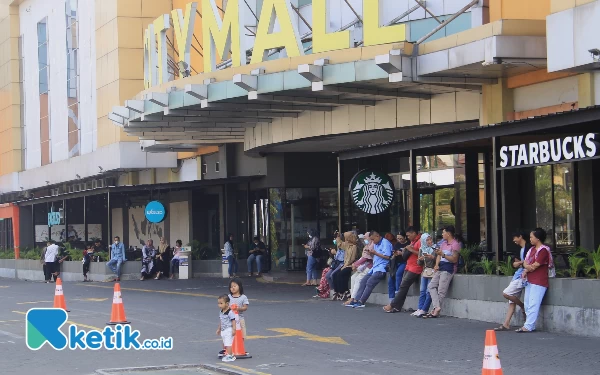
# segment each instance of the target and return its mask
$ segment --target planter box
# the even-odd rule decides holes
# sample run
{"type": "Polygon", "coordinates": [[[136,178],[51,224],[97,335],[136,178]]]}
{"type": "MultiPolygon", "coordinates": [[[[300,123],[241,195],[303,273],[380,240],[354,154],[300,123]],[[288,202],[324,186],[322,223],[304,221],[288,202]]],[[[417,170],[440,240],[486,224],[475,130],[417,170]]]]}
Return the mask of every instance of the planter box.
{"type": "MultiPolygon", "coordinates": [[[[0,278],[8,278],[38,281],[44,281],[43,266],[39,260],[9,259],[0,259],[0,278]]],[[[193,260],[193,266],[194,277],[221,277],[221,260],[193,260]]],[[[83,281],[83,271],[81,261],[66,261],[61,264],[61,277],[63,281],[83,281]]],[[[115,276],[110,269],[106,266],[106,262],[91,262],[88,278],[94,281],[110,281],[115,276]]],[[[141,261],[125,261],[121,267],[121,280],[134,280],[140,278],[141,266],[141,261]]],[[[247,272],[246,260],[238,260],[238,273],[243,274],[247,272]]]]}
{"type": "MultiPolygon", "coordinates": [[[[575,279],[557,278],[550,280],[550,286],[542,303],[542,307],[536,325],[536,329],[552,332],[564,333],[582,336],[600,337],[600,280],[592,279],[575,279]]],[[[444,315],[501,324],[504,320],[508,305],[507,301],[503,298],[502,293],[512,278],[504,276],[472,275],[456,274],[453,279],[446,297],[443,302],[442,309],[444,315]]],[[[376,287],[368,302],[383,305],[389,303],[387,288],[387,279],[376,287]]],[[[419,283],[414,283],[410,290],[404,306],[405,309],[418,309],[419,283]]],[[[513,316],[512,326],[518,327],[523,324],[522,316],[518,313],[513,316]]]]}

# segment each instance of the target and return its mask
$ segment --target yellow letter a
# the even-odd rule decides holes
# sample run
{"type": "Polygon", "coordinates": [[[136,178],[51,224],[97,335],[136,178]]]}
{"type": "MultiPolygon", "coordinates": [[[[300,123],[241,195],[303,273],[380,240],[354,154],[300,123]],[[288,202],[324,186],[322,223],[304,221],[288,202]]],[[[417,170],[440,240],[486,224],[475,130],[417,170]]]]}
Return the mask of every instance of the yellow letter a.
{"type": "Polygon", "coordinates": [[[280,47],[285,47],[288,58],[304,55],[297,27],[292,21],[291,16],[292,9],[289,0],[265,0],[263,4],[258,25],[251,62],[252,64],[264,61],[267,57],[269,50],[280,47]],[[272,34],[276,19],[279,21],[280,31],[272,34]]]}

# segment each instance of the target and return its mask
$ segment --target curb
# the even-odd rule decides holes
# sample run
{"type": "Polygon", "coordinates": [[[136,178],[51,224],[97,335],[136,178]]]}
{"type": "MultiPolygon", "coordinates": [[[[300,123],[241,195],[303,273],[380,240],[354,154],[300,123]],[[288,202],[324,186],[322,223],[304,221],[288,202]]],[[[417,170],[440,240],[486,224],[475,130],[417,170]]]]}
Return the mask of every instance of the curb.
{"type": "Polygon", "coordinates": [[[248,373],[229,368],[221,367],[216,365],[206,364],[182,364],[180,365],[149,366],[141,367],[111,368],[112,369],[99,369],[94,372],[94,374],[101,375],[112,375],[116,373],[129,372],[134,372],[157,371],[163,370],[186,369],[190,369],[194,368],[199,369],[204,369],[227,375],[251,375],[248,373]]]}

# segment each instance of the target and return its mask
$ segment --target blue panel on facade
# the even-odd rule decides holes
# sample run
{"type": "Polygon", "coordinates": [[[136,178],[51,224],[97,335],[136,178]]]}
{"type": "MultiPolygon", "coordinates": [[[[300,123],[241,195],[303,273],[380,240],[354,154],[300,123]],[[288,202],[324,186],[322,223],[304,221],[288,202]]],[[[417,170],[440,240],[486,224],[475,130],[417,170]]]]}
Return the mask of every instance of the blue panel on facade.
{"type": "Polygon", "coordinates": [[[270,74],[260,75],[258,78],[258,93],[267,93],[279,91],[282,91],[284,87],[284,77],[283,73],[274,73],[270,74]]]}
{"type": "Polygon", "coordinates": [[[183,98],[184,104],[184,106],[200,105],[201,104],[201,100],[197,98],[187,94],[184,94],[183,98]]]}
{"type": "Polygon", "coordinates": [[[164,108],[147,100],[145,101],[144,112],[146,114],[152,114],[162,112],[164,112],[164,108]]]}
{"type": "Polygon", "coordinates": [[[309,81],[303,77],[296,71],[287,71],[283,73],[284,75],[284,90],[288,90],[312,87],[309,81]]]}
{"type": "MultiPolygon", "coordinates": [[[[436,28],[439,24],[434,18],[429,18],[408,22],[410,30],[410,34],[409,41],[414,42],[418,40],[436,28]]],[[[426,40],[431,41],[446,36],[446,32],[445,28],[443,28],[426,40]]],[[[440,16],[442,17],[438,17],[441,21],[445,20],[445,16],[440,16]]]]}
{"type": "Polygon", "coordinates": [[[376,65],[373,60],[368,60],[364,61],[358,61],[355,63],[356,75],[356,81],[361,81],[388,78],[388,74],[376,65]]]}
{"type": "Polygon", "coordinates": [[[323,71],[324,80],[323,81],[325,85],[331,84],[335,84],[349,82],[354,82],[356,79],[355,64],[353,61],[348,63],[329,65],[325,65],[323,71]]]}
{"type": "Polygon", "coordinates": [[[228,81],[226,88],[227,86],[226,92],[227,98],[247,97],[248,93],[247,91],[234,84],[232,81],[228,81]]]}
{"type": "Polygon", "coordinates": [[[470,29],[472,20],[471,17],[471,13],[466,13],[461,15],[451,22],[446,26],[446,35],[450,35],[470,29]]]}
{"type": "Polygon", "coordinates": [[[168,108],[173,109],[179,108],[183,107],[184,103],[184,96],[187,96],[184,91],[174,91],[170,93],[169,94],[169,103],[168,108]]]}
{"type": "Polygon", "coordinates": [[[227,82],[217,82],[219,83],[214,83],[209,85],[208,88],[208,100],[212,102],[215,101],[223,100],[227,98],[227,82]]]}

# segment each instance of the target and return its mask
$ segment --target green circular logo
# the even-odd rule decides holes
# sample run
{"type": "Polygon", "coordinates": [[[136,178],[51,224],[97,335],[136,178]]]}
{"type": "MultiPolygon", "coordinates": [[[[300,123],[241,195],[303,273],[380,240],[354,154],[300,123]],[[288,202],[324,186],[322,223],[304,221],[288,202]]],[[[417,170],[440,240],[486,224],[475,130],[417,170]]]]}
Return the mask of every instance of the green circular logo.
{"type": "Polygon", "coordinates": [[[394,198],[394,184],[390,177],[386,174],[379,171],[371,170],[364,170],[357,173],[352,179],[350,185],[350,189],[353,201],[356,206],[366,213],[371,214],[378,214],[383,212],[391,206],[394,198]]]}

